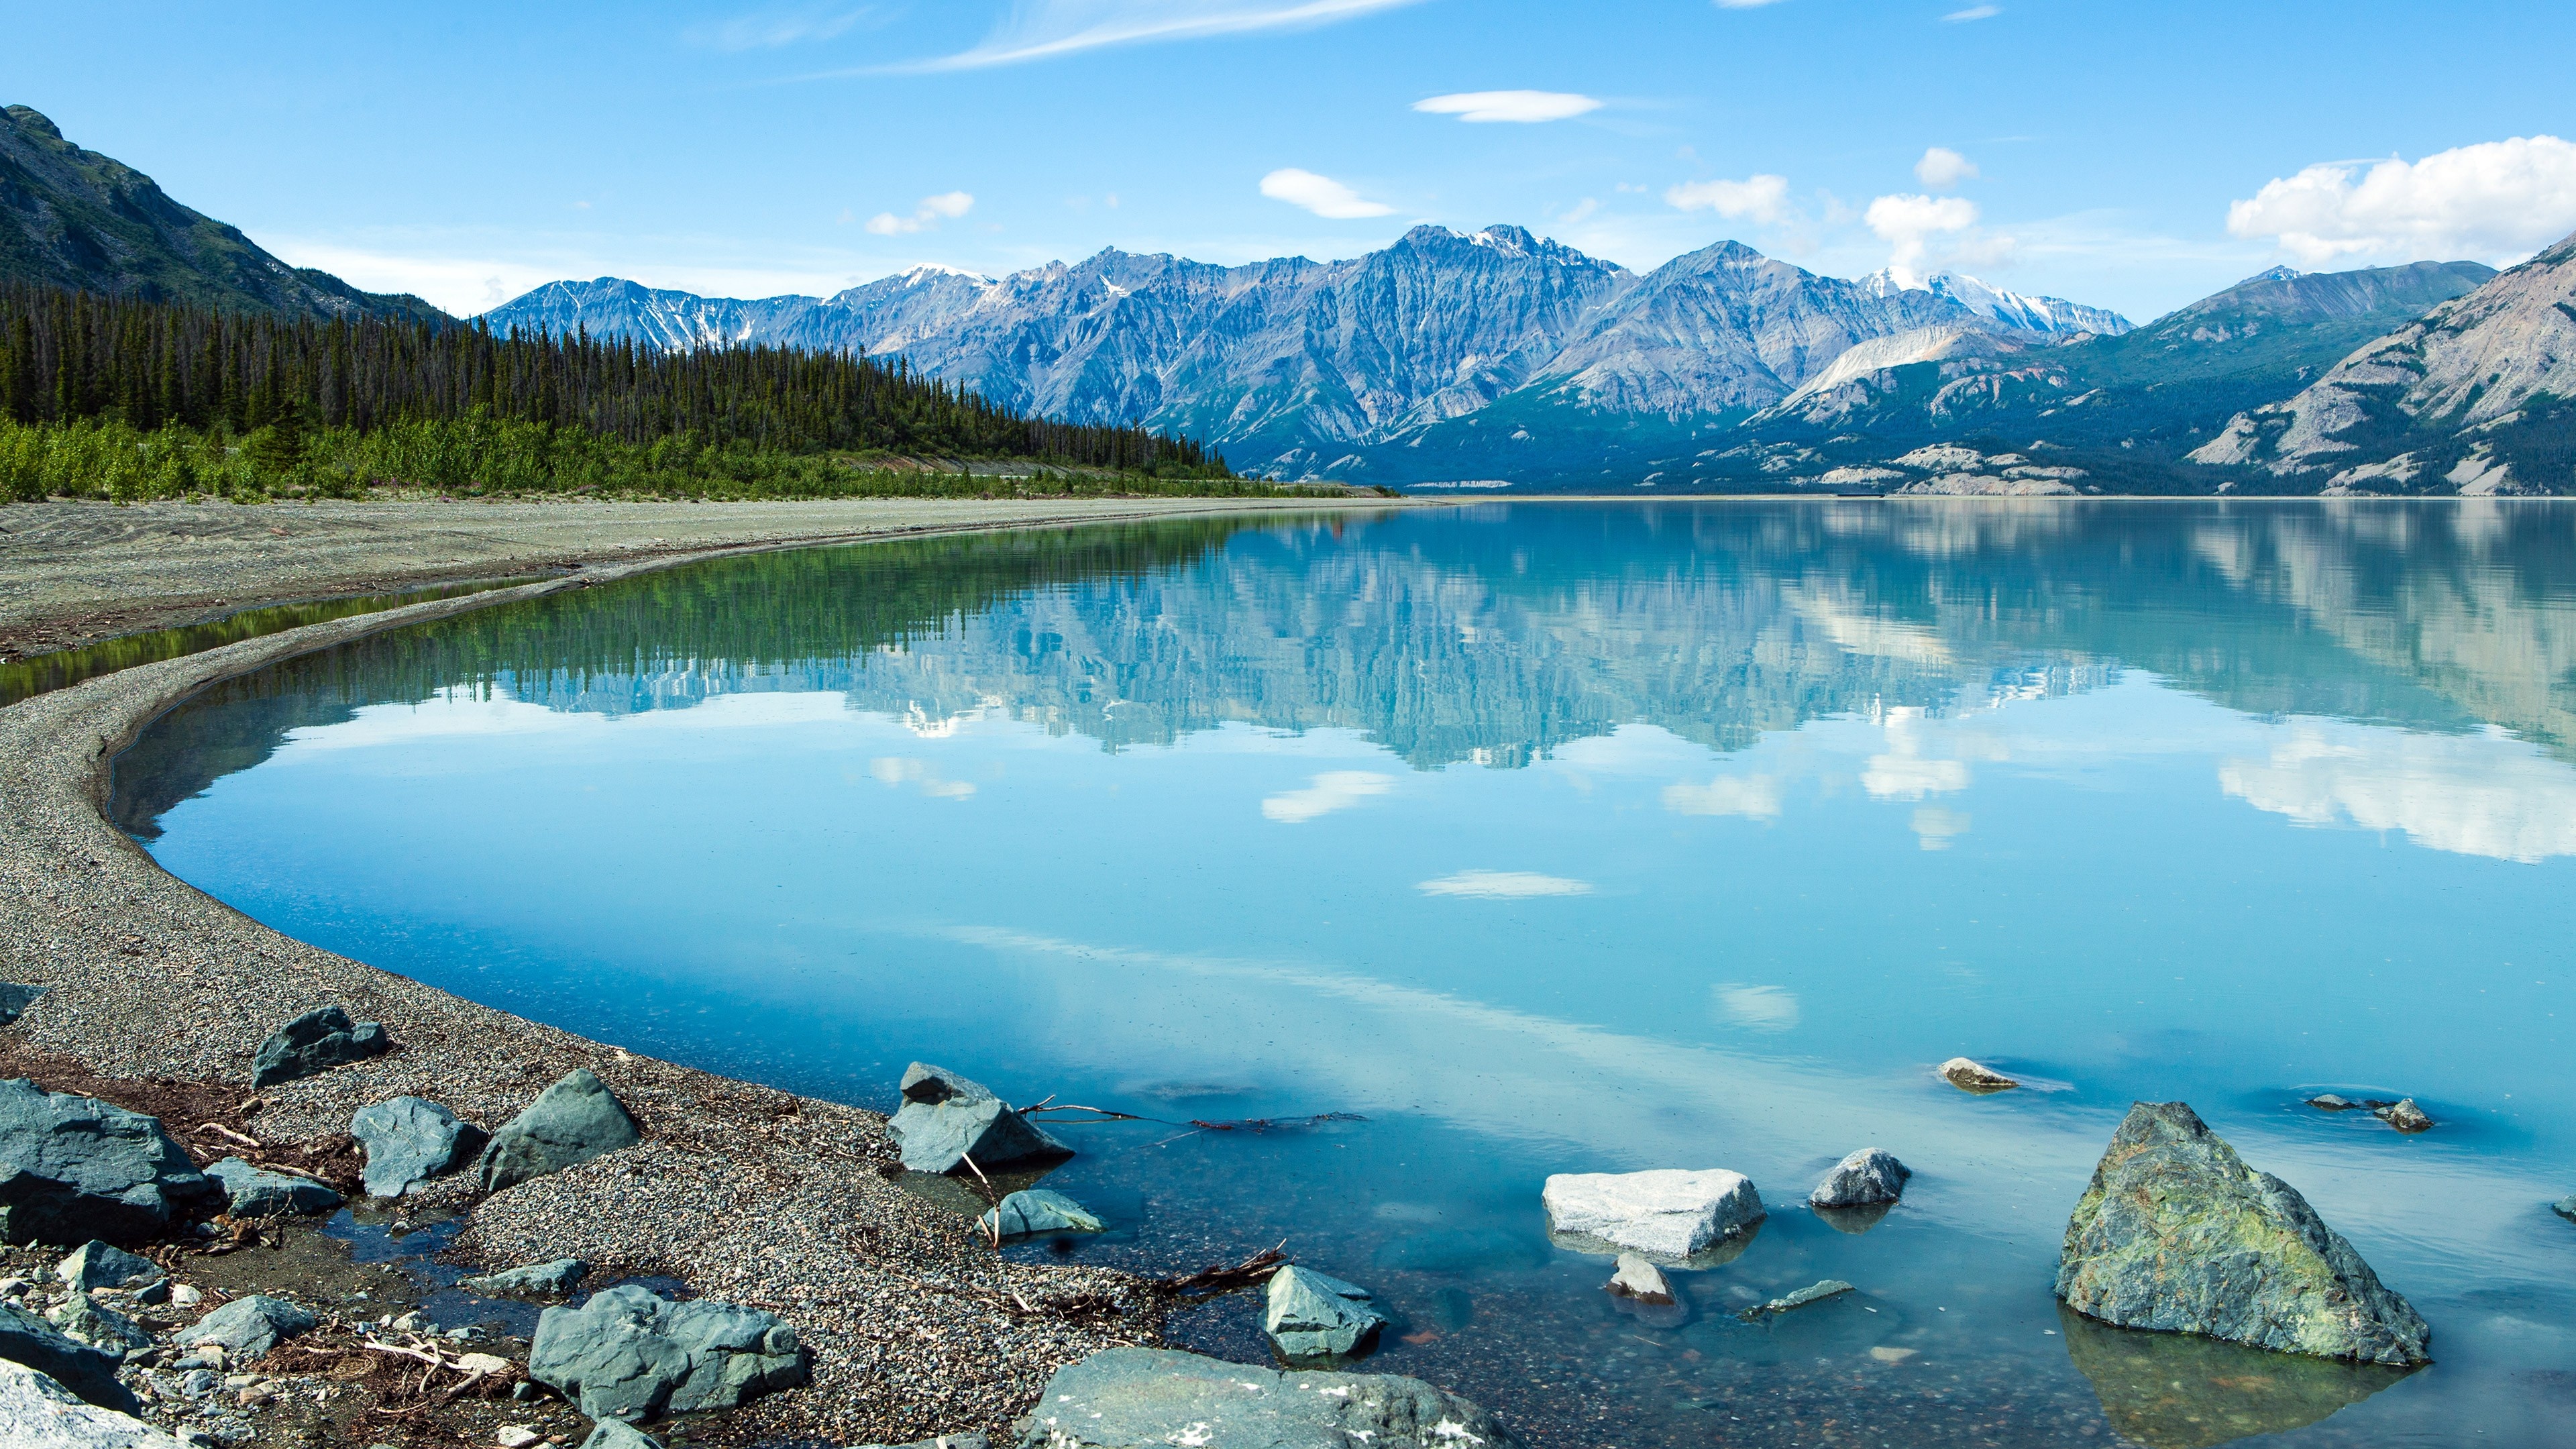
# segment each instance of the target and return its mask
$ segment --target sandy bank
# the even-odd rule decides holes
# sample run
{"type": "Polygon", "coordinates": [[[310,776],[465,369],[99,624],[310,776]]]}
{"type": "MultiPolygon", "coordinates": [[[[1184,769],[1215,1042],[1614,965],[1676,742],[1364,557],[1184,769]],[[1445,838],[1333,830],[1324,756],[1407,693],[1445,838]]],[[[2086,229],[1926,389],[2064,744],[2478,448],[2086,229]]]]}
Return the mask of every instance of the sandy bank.
{"type": "Polygon", "coordinates": [[[748,545],[916,531],[1163,516],[1248,505],[1158,501],[1075,505],[927,504],[624,506],[359,505],[344,509],[49,506],[0,510],[8,624],[24,638],[106,616],[108,600],[135,611],[187,609],[199,597],[246,602],[381,585],[434,564],[445,578],[618,549],[667,551],[532,584],[325,623],[107,675],[0,710],[0,978],[49,988],[5,1038],[116,1078],[247,1084],[253,1050],[279,1022],[330,1002],[390,1028],[397,1052],[260,1093],[263,1137],[315,1144],[342,1134],[355,1107],[401,1092],[430,1096],[487,1125],[505,1120],[556,1075],[585,1064],[607,1081],[647,1130],[642,1146],[513,1188],[474,1207],[470,1241],[493,1263],[577,1255],[616,1271],[671,1273],[704,1294],[768,1307],[788,1318],[815,1352],[815,1383],[747,1408],[726,1433],[889,1444],[974,1427],[997,1429],[1032,1402],[1049,1371],[1106,1345],[1151,1342],[1163,1309],[1132,1277],[1101,1270],[1004,1263],[963,1222],[881,1177],[893,1158],[878,1116],[653,1061],[492,1010],[277,934],[169,876],[99,814],[109,761],[155,715],[212,682],[376,631],[704,557],[674,537],[748,545]],[[312,528],[282,557],[268,526],[304,527],[312,528]],[[230,526],[222,535],[180,536],[209,518],[230,526]],[[527,537],[504,537],[503,516],[525,525],[527,537]]]}

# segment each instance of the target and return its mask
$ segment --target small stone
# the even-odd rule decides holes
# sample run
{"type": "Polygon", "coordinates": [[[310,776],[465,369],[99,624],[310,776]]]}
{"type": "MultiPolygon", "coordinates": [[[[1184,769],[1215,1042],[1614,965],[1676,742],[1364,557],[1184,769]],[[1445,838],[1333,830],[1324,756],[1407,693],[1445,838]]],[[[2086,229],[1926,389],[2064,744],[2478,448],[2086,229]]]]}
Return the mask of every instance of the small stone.
{"type": "Polygon", "coordinates": [[[467,1165],[485,1147],[489,1135],[479,1126],[462,1120],[442,1104],[409,1095],[390,1098],[359,1109],[352,1117],[350,1131],[366,1149],[367,1160],[361,1182],[370,1196],[391,1198],[421,1189],[431,1179],[467,1165]]]}
{"type": "Polygon", "coordinates": [[[1674,1259],[1689,1258],[1721,1240],[1743,1234],[1766,1215],[1757,1191],[1745,1175],[1723,1169],[1691,1170],[1660,1169],[1620,1174],[1556,1174],[1545,1179],[1542,1196],[1551,1231],[1674,1259]]]}
{"type": "Polygon", "coordinates": [[[234,1218],[318,1214],[338,1207],[344,1201],[339,1193],[327,1185],[310,1178],[263,1169],[235,1156],[218,1161],[206,1169],[206,1174],[222,1184],[230,1200],[229,1212],[234,1218]]]}
{"type": "Polygon", "coordinates": [[[1874,1146],[1850,1153],[1810,1192],[1809,1203],[1817,1207],[1851,1207],[1896,1202],[1912,1174],[1895,1156],[1874,1146]]]}
{"type": "Polygon", "coordinates": [[[476,1352],[458,1355],[454,1361],[455,1367],[469,1374],[486,1376],[507,1373],[511,1367],[510,1360],[494,1354],[476,1352]]]}
{"type": "Polygon", "coordinates": [[[521,1425],[503,1425],[496,1430],[495,1441],[500,1449],[524,1449],[543,1441],[544,1436],[529,1427],[521,1425]]]}
{"type": "Polygon", "coordinates": [[[12,1299],[24,1296],[32,1286],[31,1281],[23,1277],[12,1276],[0,1279],[0,1298],[12,1299]]]}
{"type": "Polygon", "coordinates": [[[193,1399],[201,1399],[215,1392],[220,1382],[218,1376],[211,1370],[200,1368],[189,1371],[181,1380],[181,1391],[184,1396],[193,1399]]]}
{"type": "Polygon", "coordinates": [[[1012,1192],[978,1221],[985,1231],[1006,1239],[1046,1233],[1096,1233],[1105,1230],[1102,1221],[1069,1196],[1049,1190],[1037,1189],[1012,1192]]]}
{"type": "Polygon", "coordinates": [[[151,1349],[153,1338],[130,1318],[96,1303],[85,1294],[74,1294],[48,1313],[47,1318],[68,1337],[121,1356],[138,1349],[151,1349]]]}
{"type": "Polygon", "coordinates": [[[1677,1300],[1666,1277],[1654,1263],[1634,1252],[1623,1252],[1616,1259],[1616,1271],[1605,1287],[1612,1295],[1633,1298],[1644,1303],[1659,1305],[1675,1304],[1677,1300]]]}
{"type": "Polygon", "coordinates": [[[171,1306],[180,1308],[193,1307],[202,1301],[202,1292],[193,1286],[185,1284],[177,1284],[171,1289],[170,1300],[171,1306]]]}
{"type": "Polygon", "coordinates": [[[1264,1327],[1276,1350],[1291,1363],[1341,1359],[1362,1352],[1388,1320],[1375,1309],[1370,1292],[1345,1281],[1290,1264],[1277,1270],[1268,1281],[1264,1327]]]}
{"type": "Polygon", "coordinates": [[[388,1326],[398,1331],[417,1333],[422,1331],[429,1326],[428,1320],[416,1311],[411,1311],[394,1318],[388,1326]]]}
{"type": "Polygon", "coordinates": [[[280,1342],[317,1326],[315,1316],[291,1302],[265,1295],[249,1295],[215,1309],[179,1336],[182,1344],[219,1346],[230,1359],[248,1360],[266,1354],[280,1342]]]}
{"type": "Polygon", "coordinates": [[[526,1265],[487,1275],[460,1279],[456,1286],[469,1292],[486,1296],[563,1296],[570,1293],[589,1271],[588,1264],[579,1259],[565,1258],[543,1263],[526,1265]]]}
{"type": "Polygon", "coordinates": [[[636,1123],[609,1089],[588,1068],[577,1068],[547,1087],[532,1103],[492,1136],[479,1162],[485,1192],[494,1193],[535,1177],[556,1172],[636,1144],[641,1135],[636,1123]]]}
{"type": "Polygon", "coordinates": [[[620,1420],[610,1419],[599,1422],[582,1444],[581,1449],[663,1449],[659,1442],[620,1420]]]}
{"type": "Polygon", "coordinates": [[[1739,1316],[1749,1321],[1769,1315],[1786,1313],[1854,1290],[1854,1285],[1841,1280],[1827,1279],[1743,1311],[1739,1316]]]}
{"type": "Polygon", "coordinates": [[[2411,1098],[2406,1099],[2374,1109],[2373,1115],[2400,1132],[2415,1133],[2428,1130],[2436,1124],[2411,1098]]]}
{"type": "Polygon", "coordinates": [[[391,1042],[383,1027],[375,1022],[353,1022],[343,1007],[332,1005],[308,1011],[283,1025],[264,1042],[255,1057],[252,1086],[261,1087],[305,1077],[390,1050],[391,1042]]]}
{"type": "Polygon", "coordinates": [[[1919,1355],[1919,1349],[1881,1345],[1872,1347],[1869,1351],[1869,1357],[1878,1362],[1888,1364],[1901,1364],[1919,1355]]]}
{"type": "Polygon", "coordinates": [[[2306,1099],[2305,1104],[2329,1112],[2344,1112],[2358,1109],[2363,1105],[2330,1092],[2306,1099]]]}
{"type": "Polygon", "coordinates": [[[173,1291],[171,1283],[164,1278],[155,1280],[131,1291],[134,1302],[149,1306],[156,1306],[170,1301],[173,1291]]]}
{"type": "Polygon", "coordinates": [[[1954,1057],[1941,1065],[1938,1071],[1943,1078],[1961,1090],[1980,1095],[1994,1093],[2019,1087],[2021,1082],[1964,1057],[1954,1057]]]}
{"type": "Polygon", "coordinates": [[[2564,1218],[2576,1223],[2576,1194],[2572,1194],[2559,1200],[2552,1205],[2552,1211],[2564,1218]]]}
{"type": "Polygon", "coordinates": [[[888,1134],[897,1144],[905,1167],[917,1172],[946,1173],[964,1170],[968,1158],[985,1173],[1001,1168],[1050,1165],[1073,1157],[1073,1150],[1044,1131],[981,1084],[939,1067],[914,1061],[899,1084],[903,1103],[888,1123],[888,1134]]]}
{"type": "Polygon", "coordinates": [[[163,1269],[151,1260],[97,1240],[91,1240],[65,1258],[56,1268],[56,1276],[75,1291],[122,1287],[157,1281],[166,1276],[163,1269]]]}

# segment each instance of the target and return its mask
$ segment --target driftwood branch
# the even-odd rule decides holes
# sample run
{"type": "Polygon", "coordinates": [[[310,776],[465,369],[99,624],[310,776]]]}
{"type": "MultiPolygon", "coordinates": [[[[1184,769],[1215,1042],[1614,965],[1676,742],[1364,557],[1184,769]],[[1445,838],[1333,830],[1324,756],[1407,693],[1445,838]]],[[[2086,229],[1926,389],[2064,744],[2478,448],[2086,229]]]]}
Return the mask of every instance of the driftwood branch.
{"type": "Polygon", "coordinates": [[[1279,1245],[1253,1254],[1233,1265],[1213,1265],[1190,1274],[1153,1280],[1151,1287],[1159,1293],[1186,1299],[1201,1299],[1235,1291],[1267,1281],[1278,1268],[1289,1261],[1283,1240],[1279,1245]]]}

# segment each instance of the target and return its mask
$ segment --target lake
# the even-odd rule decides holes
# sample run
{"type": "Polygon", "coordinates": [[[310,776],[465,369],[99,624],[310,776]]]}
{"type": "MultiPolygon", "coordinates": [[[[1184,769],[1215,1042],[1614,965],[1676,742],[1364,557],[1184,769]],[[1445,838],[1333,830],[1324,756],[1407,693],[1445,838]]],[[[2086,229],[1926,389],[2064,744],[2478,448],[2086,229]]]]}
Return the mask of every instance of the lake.
{"type": "MultiPolygon", "coordinates": [[[[1110,1219],[1102,1238],[1012,1248],[1171,1273],[1272,1246],[1373,1290],[1397,1320],[1368,1367],[1432,1378],[1551,1445],[2220,1443],[2263,1431],[2295,1445],[2566,1443],[2576,1412],[2576,1229],[2548,1206],[2575,1189],[2576,509],[2547,503],[1503,503],[1298,520],[1243,517],[881,543],[708,562],[391,632],[233,681],[166,715],[117,764],[114,813],[175,874],[284,932],[530,1018],[708,1069],[885,1109],[908,1060],[952,1066],[1021,1103],[1054,1096],[1155,1120],[1061,1128],[1082,1155],[1046,1179],[1110,1219]],[[2061,1312],[2049,1290],[2066,1216],[2130,1101],[2185,1099],[2256,1166],[2292,1182],[2433,1325],[2435,1365],[2408,1376],[2100,1327],[2061,1312]],[[1741,1257],[1677,1277],[1686,1311],[1640,1314],[1603,1293],[1609,1262],[1550,1244],[1538,1200],[1548,1173],[1723,1166],[1751,1174],[1773,1212],[1741,1257]],[[1902,1204],[1866,1232],[1843,1232],[1802,1205],[1833,1161],[1875,1144],[1915,1169],[1902,1204]],[[2322,1091],[2416,1099],[2439,1125],[2420,1136],[2302,1105],[2322,1091]],[[1758,1324],[1738,1310],[1828,1276],[1859,1292],[1758,1324]],[[2014,1073],[2025,1089],[1970,1097],[1932,1072],[1956,1054],[2014,1073]]],[[[1240,1294],[1174,1320],[1182,1344],[1259,1360],[1257,1300],[1240,1294]]]]}

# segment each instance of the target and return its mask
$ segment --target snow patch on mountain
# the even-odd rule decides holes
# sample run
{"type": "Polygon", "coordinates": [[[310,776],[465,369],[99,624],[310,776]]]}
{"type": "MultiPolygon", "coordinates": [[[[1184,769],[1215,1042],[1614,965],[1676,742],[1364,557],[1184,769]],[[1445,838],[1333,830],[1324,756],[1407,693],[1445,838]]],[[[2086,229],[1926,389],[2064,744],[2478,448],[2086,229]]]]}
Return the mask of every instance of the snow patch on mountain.
{"type": "Polygon", "coordinates": [[[1936,272],[1913,285],[1887,268],[1860,279],[1860,285],[1875,295],[1887,296],[1910,290],[1924,290],[1960,306],[1994,326],[2008,330],[2055,336],[2071,336],[2082,333],[2115,337],[2134,329],[2135,324],[2116,312],[2052,297],[2025,294],[1999,288],[1968,275],[1948,271],[1936,272]]]}

